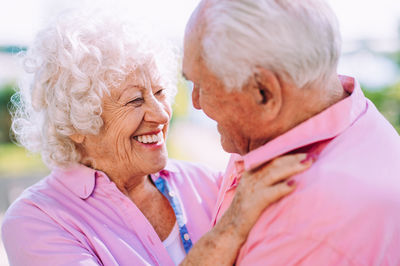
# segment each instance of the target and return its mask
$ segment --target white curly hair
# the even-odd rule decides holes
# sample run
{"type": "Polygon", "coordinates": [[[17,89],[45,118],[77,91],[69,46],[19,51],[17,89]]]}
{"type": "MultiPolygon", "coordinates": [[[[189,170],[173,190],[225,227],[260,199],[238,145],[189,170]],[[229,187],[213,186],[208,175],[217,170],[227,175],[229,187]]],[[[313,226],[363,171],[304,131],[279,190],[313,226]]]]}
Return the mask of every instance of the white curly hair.
{"type": "Polygon", "coordinates": [[[222,81],[227,89],[240,89],[254,72],[256,67],[263,67],[272,71],[295,84],[300,88],[315,81],[322,81],[336,71],[338,61],[341,51],[341,37],[336,16],[325,0],[304,0],[300,1],[288,0],[208,0],[207,9],[204,15],[204,31],[201,43],[202,55],[207,67],[222,81]]]}
{"type": "Polygon", "coordinates": [[[38,33],[33,44],[23,56],[24,69],[33,75],[32,81],[25,85],[21,84],[19,91],[13,96],[12,101],[14,105],[12,129],[17,141],[29,151],[41,154],[44,162],[50,167],[66,167],[72,163],[80,161],[81,156],[75,144],[69,137],[74,134],[97,134],[102,126],[102,98],[104,94],[108,94],[113,87],[118,87],[133,70],[143,68],[159,81],[161,86],[165,88],[171,102],[176,92],[177,60],[171,46],[149,37],[144,29],[98,10],[90,12],[84,12],[75,10],[66,12],[58,17],[50,26],[38,33]]]}

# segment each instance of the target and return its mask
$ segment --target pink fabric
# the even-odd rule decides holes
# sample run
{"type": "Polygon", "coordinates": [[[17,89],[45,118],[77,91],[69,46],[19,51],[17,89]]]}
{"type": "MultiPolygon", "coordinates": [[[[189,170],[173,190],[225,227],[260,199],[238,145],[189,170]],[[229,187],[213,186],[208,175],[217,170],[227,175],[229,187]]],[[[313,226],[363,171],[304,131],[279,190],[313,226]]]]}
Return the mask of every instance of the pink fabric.
{"type": "Polygon", "coordinates": [[[400,265],[400,137],[394,129],[382,116],[371,102],[365,98],[359,86],[353,78],[341,77],[343,86],[351,95],[272,141],[242,157],[238,155],[233,155],[226,172],[218,199],[213,221],[220,218],[231,202],[235,192],[235,179],[242,171],[261,164],[277,156],[299,149],[307,150],[317,160],[310,169],[294,177],[298,185],[295,192],[267,209],[253,228],[237,259],[237,265],[400,265]]]}
{"type": "MultiPolygon", "coordinates": [[[[133,202],[120,192],[104,173],[79,165],[68,171],[55,170],[42,181],[25,191],[17,201],[7,211],[2,227],[2,236],[9,259],[11,265],[174,265],[161,241],[150,224],[133,202]]],[[[188,231],[192,241],[196,242],[209,228],[218,190],[218,180],[219,174],[193,164],[173,161],[169,161],[167,167],[158,174],[152,176],[153,181],[161,175],[166,179],[175,194],[181,201],[188,231]]]]}

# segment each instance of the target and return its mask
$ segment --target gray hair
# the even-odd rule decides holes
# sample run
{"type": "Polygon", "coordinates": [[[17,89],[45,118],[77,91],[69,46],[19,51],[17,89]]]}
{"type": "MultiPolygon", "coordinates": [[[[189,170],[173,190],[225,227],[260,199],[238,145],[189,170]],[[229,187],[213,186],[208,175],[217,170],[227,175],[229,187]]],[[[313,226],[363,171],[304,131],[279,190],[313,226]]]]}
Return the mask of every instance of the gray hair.
{"type": "Polygon", "coordinates": [[[341,50],[341,38],[336,17],[327,3],[322,0],[304,0],[300,1],[286,0],[210,0],[204,15],[205,26],[202,41],[202,57],[206,65],[224,84],[228,88],[241,88],[253,73],[256,67],[261,67],[270,70],[300,87],[313,82],[321,80],[333,74],[336,69],[341,50]]]}
{"type": "Polygon", "coordinates": [[[154,41],[144,34],[145,30],[132,25],[109,15],[99,12],[84,12],[70,11],[59,16],[55,22],[38,34],[33,44],[23,57],[24,67],[28,73],[33,73],[33,80],[27,85],[20,86],[20,91],[13,96],[14,108],[12,129],[18,142],[32,152],[40,152],[45,163],[49,166],[66,166],[71,163],[80,161],[81,156],[76,146],[69,136],[77,133],[82,134],[97,134],[103,124],[102,115],[102,98],[104,94],[109,94],[112,88],[120,85],[132,70],[146,68],[150,75],[160,80],[161,86],[167,89],[167,94],[171,101],[176,91],[177,63],[172,50],[154,41]]]}

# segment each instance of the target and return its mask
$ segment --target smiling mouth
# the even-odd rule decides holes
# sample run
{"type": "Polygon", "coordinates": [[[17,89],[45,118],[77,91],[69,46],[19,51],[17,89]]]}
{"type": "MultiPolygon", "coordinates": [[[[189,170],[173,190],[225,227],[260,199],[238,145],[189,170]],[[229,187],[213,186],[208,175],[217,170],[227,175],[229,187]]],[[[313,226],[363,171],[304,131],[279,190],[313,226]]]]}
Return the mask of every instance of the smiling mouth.
{"type": "Polygon", "coordinates": [[[144,144],[161,144],[164,140],[162,131],[160,131],[157,133],[145,134],[137,136],[132,137],[137,141],[144,144]]]}

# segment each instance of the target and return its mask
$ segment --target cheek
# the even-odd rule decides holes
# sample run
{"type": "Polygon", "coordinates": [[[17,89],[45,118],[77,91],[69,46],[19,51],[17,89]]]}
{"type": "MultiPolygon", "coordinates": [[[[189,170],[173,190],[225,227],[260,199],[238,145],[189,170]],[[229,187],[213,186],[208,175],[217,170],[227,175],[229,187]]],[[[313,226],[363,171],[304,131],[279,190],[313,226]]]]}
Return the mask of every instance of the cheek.
{"type": "Polygon", "coordinates": [[[130,139],[132,135],[140,126],[142,119],[141,113],[137,111],[132,110],[128,112],[114,114],[113,118],[109,120],[106,125],[107,129],[107,138],[112,145],[119,150],[128,144],[130,144],[130,139]]]}
{"type": "Polygon", "coordinates": [[[166,99],[162,101],[163,106],[166,113],[168,114],[169,118],[170,119],[171,119],[172,113],[172,107],[170,102],[166,99]]]}
{"type": "Polygon", "coordinates": [[[165,111],[168,115],[168,123],[164,125],[163,129],[162,130],[164,134],[164,140],[166,140],[168,131],[169,129],[169,123],[171,119],[172,115],[172,108],[170,104],[168,103],[167,103],[164,105],[164,109],[165,111]]]}
{"type": "Polygon", "coordinates": [[[143,119],[143,115],[140,109],[132,109],[127,111],[123,113],[117,114],[114,117],[112,121],[109,125],[110,129],[116,131],[116,133],[124,135],[128,134],[130,135],[134,133],[140,126],[143,119]]]}

